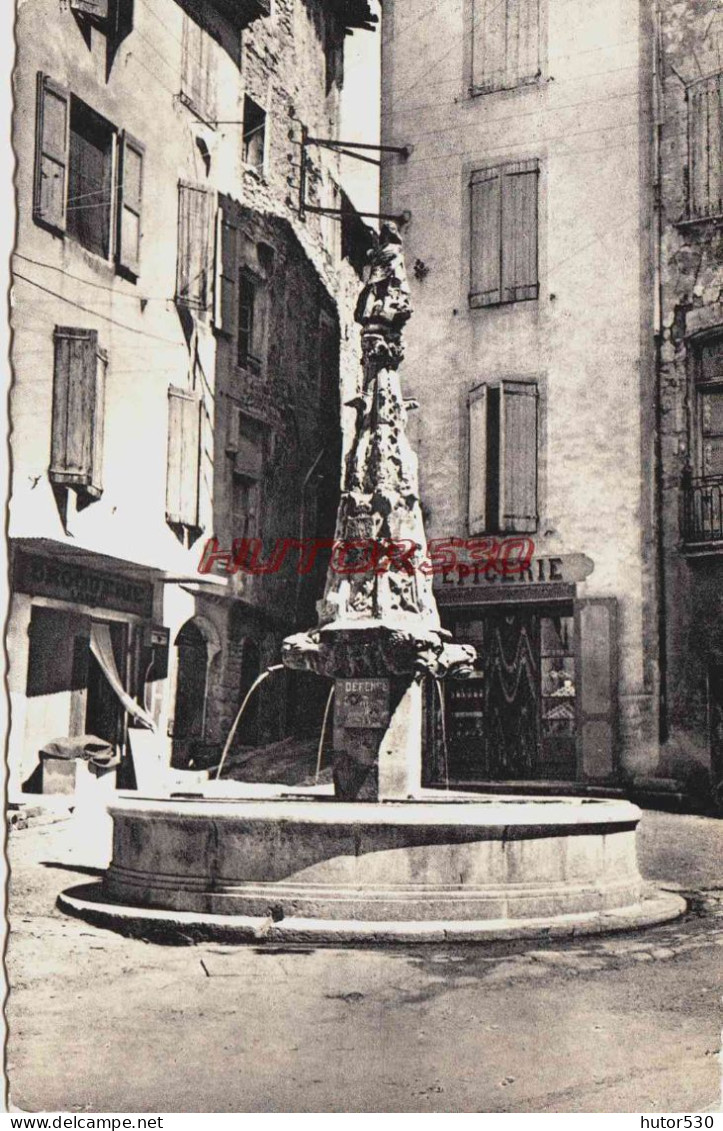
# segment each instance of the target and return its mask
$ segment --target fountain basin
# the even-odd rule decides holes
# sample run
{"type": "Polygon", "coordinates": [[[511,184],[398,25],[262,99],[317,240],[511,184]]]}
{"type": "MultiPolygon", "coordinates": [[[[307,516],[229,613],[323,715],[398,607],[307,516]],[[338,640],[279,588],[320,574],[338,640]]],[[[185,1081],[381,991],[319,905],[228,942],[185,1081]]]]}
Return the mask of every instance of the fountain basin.
{"type": "Polygon", "coordinates": [[[199,929],[202,934],[257,938],[399,939],[508,937],[522,934],[600,931],[671,919],[685,908],[680,897],[647,890],[637,868],[634,833],[641,812],[629,802],[605,799],[488,797],[466,794],[453,798],[429,792],[425,798],[406,802],[339,803],[325,797],[246,798],[150,799],[123,797],[109,807],[114,824],[113,860],[101,884],[92,891],[66,893],[60,900],[65,909],[99,921],[146,919],[199,929]]]}

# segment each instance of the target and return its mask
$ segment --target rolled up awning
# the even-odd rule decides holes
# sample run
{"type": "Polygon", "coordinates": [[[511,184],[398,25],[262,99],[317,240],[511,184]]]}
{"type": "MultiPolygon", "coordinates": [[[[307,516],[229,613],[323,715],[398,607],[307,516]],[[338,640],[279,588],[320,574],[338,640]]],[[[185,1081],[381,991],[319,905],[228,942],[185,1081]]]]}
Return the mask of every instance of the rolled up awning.
{"type": "Polygon", "coordinates": [[[123,686],[116,664],[113,651],[109,625],[103,623],[93,622],[91,626],[90,649],[100,666],[108,682],[126,711],[142,725],[155,732],[155,724],[151,716],[128,693],[123,686]]]}

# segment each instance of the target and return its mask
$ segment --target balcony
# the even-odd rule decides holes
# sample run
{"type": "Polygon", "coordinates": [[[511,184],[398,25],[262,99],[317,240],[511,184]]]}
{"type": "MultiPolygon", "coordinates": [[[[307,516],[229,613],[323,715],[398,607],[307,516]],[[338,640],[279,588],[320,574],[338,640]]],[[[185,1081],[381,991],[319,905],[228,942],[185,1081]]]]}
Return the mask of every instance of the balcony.
{"type": "Polygon", "coordinates": [[[689,550],[704,550],[718,545],[723,550],[723,475],[702,477],[694,477],[688,473],[684,473],[682,487],[683,491],[682,504],[682,535],[685,548],[689,550]]]}
{"type": "Polygon", "coordinates": [[[268,17],[271,12],[271,0],[210,0],[210,6],[216,9],[219,14],[230,22],[233,27],[240,31],[257,19],[268,17]]]}

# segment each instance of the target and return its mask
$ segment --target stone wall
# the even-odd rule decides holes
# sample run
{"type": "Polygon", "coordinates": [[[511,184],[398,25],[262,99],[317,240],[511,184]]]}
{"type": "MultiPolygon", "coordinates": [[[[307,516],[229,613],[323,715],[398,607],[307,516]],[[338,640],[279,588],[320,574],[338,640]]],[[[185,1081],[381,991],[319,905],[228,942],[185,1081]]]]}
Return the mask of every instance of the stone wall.
{"type": "Polygon", "coordinates": [[[696,475],[696,441],[695,346],[711,332],[723,331],[723,230],[719,219],[689,221],[689,199],[691,172],[689,141],[690,83],[720,71],[723,47],[723,14],[716,0],[689,0],[685,4],[659,0],[660,42],[660,120],[659,155],[661,223],[660,262],[661,325],[660,330],[660,406],[662,473],[662,525],[666,595],[664,628],[667,648],[667,700],[669,735],[662,754],[662,771],[688,781],[694,789],[705,792],[710,764],[708,665],[723,662],[723,547],[711,545],[703,557],[684,541],[681,525],[682,489],[686,468],[696,475]]]}

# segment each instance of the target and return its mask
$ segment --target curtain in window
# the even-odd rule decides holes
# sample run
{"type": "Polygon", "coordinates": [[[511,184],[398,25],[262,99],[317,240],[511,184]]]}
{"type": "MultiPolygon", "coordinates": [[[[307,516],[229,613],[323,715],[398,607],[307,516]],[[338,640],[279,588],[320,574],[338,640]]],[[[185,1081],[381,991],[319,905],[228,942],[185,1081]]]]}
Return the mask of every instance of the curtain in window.
{"type": "Polygon", "coordinates": [[[95,622],[91,625],[90,648],[91,652],[100,666],[108,682],[126,711],[146,728],[155,731],[155,723],[151,717],[125,690],[117,668],[113,651],[109,625],[95,622]]]}

